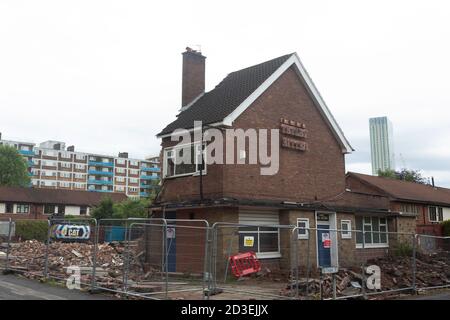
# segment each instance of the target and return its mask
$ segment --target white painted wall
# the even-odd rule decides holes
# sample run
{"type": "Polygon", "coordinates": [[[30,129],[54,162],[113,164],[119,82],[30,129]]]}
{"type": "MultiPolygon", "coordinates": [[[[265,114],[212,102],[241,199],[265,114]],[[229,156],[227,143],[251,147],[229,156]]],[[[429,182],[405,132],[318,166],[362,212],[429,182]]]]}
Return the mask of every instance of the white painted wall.
{"type": "Polygon", "coordinates": [[[65,215],[80,215],[80,207],[78,206],[65,206],[65,215]]]}
{"type": "Polygon", "coordinates": [[[0,213],[5,213],[6,211],[6,205],[4,203],[0,203],[0,213]]]}
{"type": "MultiPolygon", "coordinates": [[[[80,211],[81,207],[79,206],[65,206],[65,215],[71,215],[78,216],[80,215],[80,211]]],[[[88,206],[87,211],[87,215],[91,214],[90,213],[90,209],[88,206]]]]}
{"type": "Polygon", "coordinates": [[[450,207],[444,207],[443,210],[443,217],[444,221],[446,220],[450,220],[450,207]]]}

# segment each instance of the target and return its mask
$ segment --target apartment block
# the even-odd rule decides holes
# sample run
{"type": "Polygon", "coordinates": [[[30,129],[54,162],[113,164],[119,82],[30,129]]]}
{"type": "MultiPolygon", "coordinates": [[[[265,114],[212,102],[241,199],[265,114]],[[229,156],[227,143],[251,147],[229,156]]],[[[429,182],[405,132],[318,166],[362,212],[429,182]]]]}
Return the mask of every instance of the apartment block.
{"type": "Polygon", "coordinates": [[[38,145],[33,143],[7,140],[0,140],[0,145],[9,145],[15,147],[28,163],[29,171],[33,187],[42,188],[73,190],[85,190],[95,192],[118,192],[123,193],[132,198],[148,197],[160,179],[160,166],[158,156],[146,159],[130,159],[127,152],[122,152],[117,156],[105,155],[81,152],[76,152],[74,146],[66,147],[64,142],[51,140],[43,142],[38,145]]]}

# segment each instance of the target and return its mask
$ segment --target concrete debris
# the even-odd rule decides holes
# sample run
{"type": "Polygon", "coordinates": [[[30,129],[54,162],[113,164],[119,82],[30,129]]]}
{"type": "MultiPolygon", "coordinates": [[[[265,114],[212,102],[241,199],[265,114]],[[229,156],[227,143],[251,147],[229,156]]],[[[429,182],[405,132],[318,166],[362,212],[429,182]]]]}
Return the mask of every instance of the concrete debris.
{"type": "MultiPolygon", "coordinates": [[[[69,267],[74,266],[80,267],[81,283],[90,284],[92,279],[94,245],[89,243],[69,242],[53,242],[49,244],[48,265],[48,271],[50,276],[58,279],[66,279],[73,271],[68,270],[69,267]]],[[[96,266],[96,279],[97,283],[111,289],[123,287],[123,279],[125,264],[125,244],[121,243],[104,243],[98,245],[97,249],[96,266]]],[[[26,278],[38,279],[44,277],[46,249],[46,244],[42,242],[34,240],[27,241],[16,243],[11,248],[9,266],[12,270],[21,271],[26,278]]],[[[144,276],[150,272],[142,262],[142,253],[132,252],[129,267],[129,278],[130,282],[144,280],[144,276]],[[139,254],[141,255],[141,259],[135,257],[139,254]]],[[[138,285],[136,288],[142,289],[138,285]]]]}
{"type": "MultiPolygon", "coordinates": [[[[418,289],[428,287],[450,285],[450,252],[438,252],[426,255],[417,253],[416,260],[416,285],[418,289]]],[[[368,260],[365,266],[374,265],[379,266],[381,271],[381,291],[386,291],[412,287],[413,283],[413,262],[412,257],[387,256],[387,257],[368,260]]],[[[363,289],[368,293],[377,291],[376,289],[371,290],[367,288],[364,279],[370,276],[369,274],[363,275],[360,268],[341,268],[336,275],[336,292],[338,297],[343,296],[359,295],[363,293],[363,289]]],[[[292,281],[286,288],[281,291],[281,294],[287,296],[293,296],[298,286],[299,295],[305,296],[308,288],[308,295],[312,297],[317,297],[322,292],[322,298],[331,298],[333,294],[333,288],[332,275],[324,275],[321,282],[319,277],[310,278],[307,285],[306,278],[300,278],[298,282],[292,281]]]]}

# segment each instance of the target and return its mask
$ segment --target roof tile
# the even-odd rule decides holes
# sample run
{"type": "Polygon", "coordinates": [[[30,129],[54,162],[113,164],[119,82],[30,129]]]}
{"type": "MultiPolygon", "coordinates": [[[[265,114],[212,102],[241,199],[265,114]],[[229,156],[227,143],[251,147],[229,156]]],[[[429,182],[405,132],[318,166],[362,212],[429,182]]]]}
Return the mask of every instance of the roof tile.
{"type": "Polygon", "coordinates": [[[194,127],[194,121],[201,121],[205,124],[210,124],[220,122],[231,113],[267,79],[293,54],[288,54],[238,71],[232,72],[225,78],[212,90],[206,93],[202,96],[193,104],[178,115],[177,119],[164,128],[158,135],[169,134],[177,129],[189,129],[194,127]]]}
{"type": "Polygon", "coordinates": [[[348,174],[366,182],[384,191],[388,194],[400,200],[408,200],[440,204],[446,204],[450,205],[450,189],[435,187],[428,185],[411,182],[388,178],[368,175],[359,173],[349,172],[348,174]]]}
{"type": "Polygon", "coordinates": [[[109,196],[115,202],[119,202],[127,199],[126,195],[122,193],[102,193],[85,191],[69,190],[55,189],[8,187],[0,187],[0,201],[5,202],[13,202],[34,203],[45,204],[43,203],[54,204],[79,205],[82,206],[91,206],[98,205],[105,196],[109,196]]]}

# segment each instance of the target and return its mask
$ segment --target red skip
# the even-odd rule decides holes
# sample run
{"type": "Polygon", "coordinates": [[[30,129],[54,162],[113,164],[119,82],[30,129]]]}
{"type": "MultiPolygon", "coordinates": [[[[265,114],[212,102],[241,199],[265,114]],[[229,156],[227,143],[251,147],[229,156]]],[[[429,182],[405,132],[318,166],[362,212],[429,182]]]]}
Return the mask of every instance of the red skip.
{"type": "Polygon", "coordinates": [[[254,252],[247,252],[245,253],[240,253],[236,255],[230,257],[231,270],[234,276],[239,277],[237,278],[247,275],[259,272],[261,269],[261,265],[254,252]]]}

